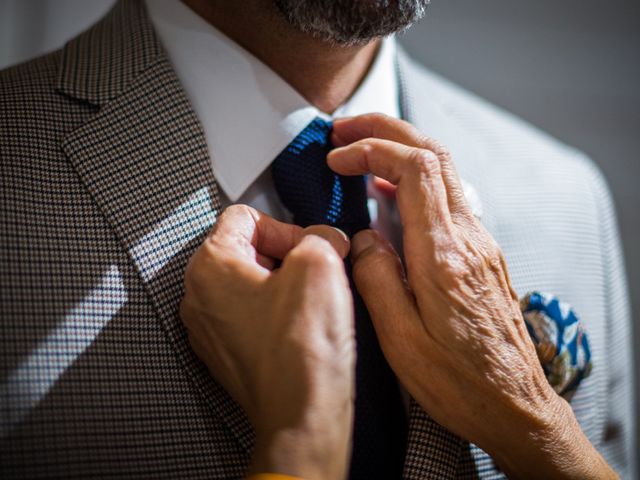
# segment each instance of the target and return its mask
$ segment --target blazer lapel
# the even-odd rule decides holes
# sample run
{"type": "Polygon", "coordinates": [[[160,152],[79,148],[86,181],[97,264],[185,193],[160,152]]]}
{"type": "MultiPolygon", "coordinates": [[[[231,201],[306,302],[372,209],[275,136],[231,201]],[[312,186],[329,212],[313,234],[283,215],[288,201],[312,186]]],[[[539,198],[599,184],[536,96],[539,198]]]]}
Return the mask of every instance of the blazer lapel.
{"type": "Polygon", "coordinates": [[[248,454],[253,442],[252,428],[243,412],[219,385],[214,382],[190,349],[178,313],[186,262],[213,225],[220,210],[218,189],[212,173],[203,131],[153,31],[141,1],[119,1],[106,18],[66,46],[57,86],[60,92],[96,106],[100,109],[89,121],[69,135],[64,141],[62,147],[130,257],[156,308],[161,322],[187,373],[206,402],[228,426],[248,454]]]}

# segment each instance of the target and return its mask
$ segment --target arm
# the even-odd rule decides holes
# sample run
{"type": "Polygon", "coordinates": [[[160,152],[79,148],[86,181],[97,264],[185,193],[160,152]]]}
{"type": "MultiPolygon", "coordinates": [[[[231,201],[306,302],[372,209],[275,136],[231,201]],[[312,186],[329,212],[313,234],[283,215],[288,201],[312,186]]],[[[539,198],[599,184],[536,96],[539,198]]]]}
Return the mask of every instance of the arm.
{"type": "Polygon", "coordinates": [[[338,173],[348,175],[372,173],[397,186],[397,202],[402,224],[406,272],[393,249],[372,231],[360,232],[352,241],[354,280],[370,312],[383,350],[390,364],[409,393],[438,422],[460,436],[476,444],[492,455],[507,474],[515,478],[535,476],[542,478],[616,478],[615,474],[583,434],[569,405],[553,391],[543,372],[525,326],[503,256],[492,237],[472,214],[464,196],[453,162],[446,149],[405,122],[378,115],[367,115],[334,122],[333,141],[338,147],[329,154],[328,165],[338,173]]]}
{"type": "Polygon", "coordinates": [[[349,250],[349,242],[345,235],[333,228],[322,226],[306,228],[284,224],[248,207],[234,206],[225,211],[211,234],[190,260],[185,276],[185,295],[181,303],[180,314],[188,333],[191,346],[213,375],[245,411],[255,429],[256,441],[249,473],[289,475],[307,480],[344,478],[348,464],[353,405],[355,346],[351,297],[342,260],[349,250]]]}

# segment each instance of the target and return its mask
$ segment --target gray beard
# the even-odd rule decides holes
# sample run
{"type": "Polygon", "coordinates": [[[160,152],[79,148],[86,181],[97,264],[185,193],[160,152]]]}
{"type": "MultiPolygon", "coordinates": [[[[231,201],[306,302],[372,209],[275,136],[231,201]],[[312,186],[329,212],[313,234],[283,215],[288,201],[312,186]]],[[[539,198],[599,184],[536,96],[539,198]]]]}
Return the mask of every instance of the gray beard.
{"type": "Polygon", "coordinates": [[[392,33],[403,31],[424,16],[430,0],[274,0],[278,9],[285,17],[290,24],[299,30],[322,40],[341,45],[357,45],[367,43],[373,39],[386,36],[392,33]]]}

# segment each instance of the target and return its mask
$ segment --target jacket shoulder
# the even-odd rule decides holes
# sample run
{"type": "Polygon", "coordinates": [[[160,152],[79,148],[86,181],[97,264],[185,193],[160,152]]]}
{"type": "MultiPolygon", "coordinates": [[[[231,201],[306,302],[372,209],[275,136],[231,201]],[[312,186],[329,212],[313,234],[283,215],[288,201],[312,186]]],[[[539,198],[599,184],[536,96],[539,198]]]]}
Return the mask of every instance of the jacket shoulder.
{"type": "Polygon", "coordinates": [[[61,58],[61,49],[22,63],[0,70],[0,92],[7,102],[7,95],[24,95],[36,88],[53,91],[55,88],[55,83],[61,58]]]}
{"type": "MultiPolygon", "coordinates": [[[[498,168],[512,167],[526,174],[526,171],[548,169],[559,174],[568,173],[599,183],[604,181],[601,172],[592,160],[583,152],[562,142],[535,126],[458,85],[411,59],[406,59],[405,73],[408,78],[408,83],[413,85],[412,102],[418,116],[425,103],[435,103],[438,110],[461,131],[470,134],[478,147],[486,151],[490,157],[489,161],[498,168]]],[[[465,142],[464,138],[451,140],[465,142]]]]}

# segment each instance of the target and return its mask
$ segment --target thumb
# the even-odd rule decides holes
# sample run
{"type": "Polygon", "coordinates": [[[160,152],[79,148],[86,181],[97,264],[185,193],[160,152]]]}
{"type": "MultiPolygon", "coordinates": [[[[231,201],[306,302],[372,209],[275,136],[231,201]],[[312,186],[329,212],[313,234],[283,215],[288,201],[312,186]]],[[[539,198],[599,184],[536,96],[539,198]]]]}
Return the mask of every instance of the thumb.
{"type": "Polygon", "coordinates": [[[364,230],[353,236],[351,244],[351,252],[353,279],[358,291],[365,303],[372,319],[380,342],[385,354],[389,355],[389,349],[405,334],[410,335],[419,334],[418,330],[420,322],[414,298],[405,280],[403,269],[400,259],[391,245],[376,232],[372,230],[364,230]]]}
{"type": "Polygon", "coordinates": [[[301,232],[297,242],[299,245],[303,238],[310,235],[314,235],[324,239],[330,244],[341,258],[345,258],[349,252],[350,248],[350,242],[348,236],[341,230],[337,228],[325,225],[313,225],[307,227],[301,232]]]}

